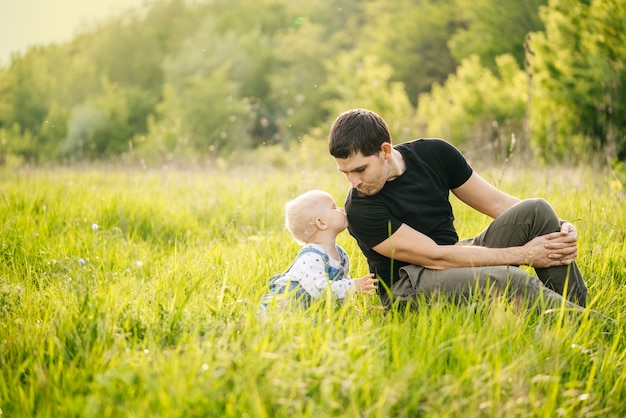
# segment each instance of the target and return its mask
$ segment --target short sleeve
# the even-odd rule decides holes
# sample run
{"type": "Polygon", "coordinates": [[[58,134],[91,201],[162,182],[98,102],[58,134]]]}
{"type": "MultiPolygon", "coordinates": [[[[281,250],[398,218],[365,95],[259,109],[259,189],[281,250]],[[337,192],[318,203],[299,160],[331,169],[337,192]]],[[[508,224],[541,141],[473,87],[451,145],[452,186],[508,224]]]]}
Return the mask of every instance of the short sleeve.
{"type": "Polygon", "coordinates": [[[452,144],[443,140],[435,140],[430,142],[437,147],[436,155],[440,160],[441,173],[447,177],[449,189],[454,189],[464,184],[472,174],[473,170],[461,152],[452,144]]]}
{"type": "Polygon", "coordinates": [[[356,238],[362,248],[364,247],[370,249],[379,244],[391,236],[401,226],[403,222],[393,216],[385,202],[378,197],[370,196],[367,202],[357,198],[352,199],[348,212],[349,230],[350,234],[356,238]]]}

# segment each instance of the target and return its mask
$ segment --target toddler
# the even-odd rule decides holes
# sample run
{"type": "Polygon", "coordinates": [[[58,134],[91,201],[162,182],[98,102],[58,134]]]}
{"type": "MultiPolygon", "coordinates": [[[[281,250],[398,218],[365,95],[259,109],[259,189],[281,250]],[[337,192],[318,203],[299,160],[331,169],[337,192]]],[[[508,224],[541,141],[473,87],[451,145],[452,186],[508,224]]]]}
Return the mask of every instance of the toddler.
{"type": "Polygon", "coordinates": [[[343,248],[335,243],[337,235],[348,227],[346,212],[342,208],[338,208],[331,194],[318,190],[312,190],[299,196],[285,205],[286,227],[302,248],[289,268],[284,272],[267,280],[271,291],[264,296],[260,309],[262,311],[278,301],[290,300],[305,308],[309,306],[312,299],[320,299],[328,288],[335,298],[342,302],[354,291],[368,295],[373,295],[376,289],[378,280],[373,278],[374,274],[369,274],[361,278],[351,279],[349,275],[349,257],[343,248]]]}

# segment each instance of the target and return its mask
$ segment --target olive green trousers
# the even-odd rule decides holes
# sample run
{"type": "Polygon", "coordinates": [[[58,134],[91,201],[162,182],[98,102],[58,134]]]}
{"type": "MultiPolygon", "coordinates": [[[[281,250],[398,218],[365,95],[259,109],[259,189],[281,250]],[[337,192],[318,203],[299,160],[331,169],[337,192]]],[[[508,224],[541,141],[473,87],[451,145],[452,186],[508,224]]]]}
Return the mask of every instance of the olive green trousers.
{"type": "MultiPolygon", "coordinates": [[[[586,306],[587,288],[581,273],[575,262],[568,265],[535,269],[536,277],[517,266],[504,265],[500,266],[453,268],[441,270],[432,270],[419,266],[411,265],[402,267],[390,293],[385,291],[381,292],[381,299],[384,305],[388,307],[395,301],[403,303],[414,301],[419,297],[431,298],[433,295],[455,297],[468,297],[477,291],[494,291],[522,299],[530,305],[544,304],[550,307],[566,306],[579,308],[586,306]],[[564,292],[567,300],[563,301],[564,292]]],[[[560,230],[559,219],[551,206],[544,199],[529,199],[519,202],[493,221],[488,227],[475,237],[461,241],[456,245],[472,245],[499,248],[523,245],[535,237],[560,230]]]]}

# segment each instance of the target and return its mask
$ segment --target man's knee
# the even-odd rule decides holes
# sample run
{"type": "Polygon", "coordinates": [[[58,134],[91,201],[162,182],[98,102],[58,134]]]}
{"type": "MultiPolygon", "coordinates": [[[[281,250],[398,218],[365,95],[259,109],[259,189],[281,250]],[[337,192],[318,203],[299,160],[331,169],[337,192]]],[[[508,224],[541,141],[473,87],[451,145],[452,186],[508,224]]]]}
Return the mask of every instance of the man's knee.
{"type": "Polygon", "coordinates": [[[550,219],[554,220],[558,222],[558,216],[549,202],[542,198],[530,198],[526,199],[519,203],[525,210],[531,213],[538,218],[545,219],[550,219]]]}

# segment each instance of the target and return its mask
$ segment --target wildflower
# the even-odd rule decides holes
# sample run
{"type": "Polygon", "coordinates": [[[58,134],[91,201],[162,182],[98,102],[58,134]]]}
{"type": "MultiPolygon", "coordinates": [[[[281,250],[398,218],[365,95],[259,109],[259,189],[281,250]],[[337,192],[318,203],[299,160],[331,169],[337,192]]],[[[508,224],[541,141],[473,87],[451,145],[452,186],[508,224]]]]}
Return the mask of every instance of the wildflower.
{"type": "Polygon", "coordinates": [[[93,231],[97,231],[99,227],[98,224],[94,223],[92,225],[92,229],[93,231]]]}

